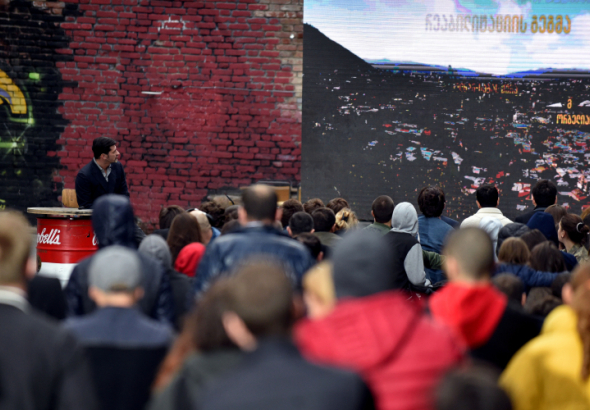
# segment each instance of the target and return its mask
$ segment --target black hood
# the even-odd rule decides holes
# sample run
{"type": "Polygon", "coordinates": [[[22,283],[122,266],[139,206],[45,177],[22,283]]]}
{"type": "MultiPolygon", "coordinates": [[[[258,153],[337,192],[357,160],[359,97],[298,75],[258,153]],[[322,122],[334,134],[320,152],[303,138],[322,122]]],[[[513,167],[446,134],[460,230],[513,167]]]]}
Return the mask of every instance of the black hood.
{"type": "Polygon", "coordinates": [[[121,195],[109,194],[100,197],[95,202],[93,206],[92,221],[93,228],[97,239],[99,248],[102,248],[113,245],[118,245],[136,249],[135,232],[135,225],[133,211],[128,197],[121,195]]]}
{"type": "Polygon", "coordinates": [[[496,254],[498,254],[501,246],[504,241],[505,240],[510,237],[520,237],[531,229],[527,225],[520,223],[509,223],[501,228],[498,233],[498,237],[496,249],[496,254]]]}
{"type": "Polygon", "coordinates": [[[395,288],[391,252],[382,236],[369,230],[358,230],[350,233],[336,243],[332,255],[334,284],[337,298],[350,297],[362,297],[367,296],[395,288]]]}

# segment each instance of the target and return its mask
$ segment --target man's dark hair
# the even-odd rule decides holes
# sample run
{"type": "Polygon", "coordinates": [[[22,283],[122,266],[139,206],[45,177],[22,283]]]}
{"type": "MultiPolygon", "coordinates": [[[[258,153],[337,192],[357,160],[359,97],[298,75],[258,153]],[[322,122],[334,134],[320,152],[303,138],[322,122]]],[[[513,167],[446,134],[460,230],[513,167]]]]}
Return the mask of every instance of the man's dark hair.
{"type": "Polygon", "coordinates": [[[499,290],[507,296],[509,300],[511,300],[521,305],[522,301],[522,296],[524,292],[524,284],[522,280],[518,277],[512,274],[508,273],[501,273],[503,274],[495,275],[491,280],[493,285],[499,290]]]}
{"type": "Polygon", "coordinates": [[[497,207],[499,195],[498,190],[494,185],[486,184],[481,186],[476,189],[476,198],[482,208],[489,207],[497,207]]]}
{"type": "Polygon", "coordinates": [[[535,246],[531,252],[529,265],[535,270],[545,272],[560,273],[566,271],[566,266],[562,254],[553,243],[549,241],[545,241],[535,246]]]}
{"type": "Polygon", "coordinates": [[[102,154],[109,154],[111,147],[117,144],[115,140],[107,137],[99,137],[93,140],[92,150],[95,159],[99,159],[102,154]]]}
{"type": "Polygon", "coordinates": [[[557,187],[554,182],[546,179],[538,181],[532,189],[532,195],[534,199],[537,206],[542,207],[547,207],[551,205],[555,204],[557,196],[557,187]]]}
{"type": "Polygon", "coordinates": [[[425,217],[439,217],[442,213],[444,209],[446,200],[444,192],[441,188],[437,187],[424,187],[420,192],[418,198],[418,203],[420,210],[425,217]]]}
{"type": "Polygon", "coordinates": [[[223,225],[225,221],[225,210],[217,203],[213,201],[208,201],[203,203],[202,203],[199,209],[203,212],[211,216],[212,222],[210,221],[211,225],[216,228],[220,229],[223,225]]]}
{"type": "Polygon", "coordinates": [[[532,229],[525,233],[520,237],[527,245],[530,252],[537,245],[546,241],[547,239],[540,230],[536,229],[532,229]]]}
{"type": "Polygon", "coordinates": [[[562,304],[562,300],[553,296],[550,288],[542,287],[534,287],[529,293],[524,308],[525,312],[535,316],[545,317],[556,307],[562,304]]]}
{"type": "Polygon", "coordinates": [[[274,190],[270,187],[262,185],[254,185],[243,190],[242,195],[242,200],[244,209],[249,218],[257,221],[268,220],[274,221],[277,208],[277,196],[274,190]]]}
{"type": "Polygon", "coordinates": [[[177,205],[169,205],[171,206],[161,208],[159,215],[159,225],[160,229],[170,229],[172,222],[177,215],[185,212],[184,209],[177,205]]]}
{"type": "Polygon", "coordinates": [[[281,207],[282,211],[281,223],[284,228],[288,227],[291,217],[296,213],[304,211],[304,208],[300,201],[293,199],[289,199],[284,201],[281,207]]]}
{"type": "Polygon", "coordinates": [[[228,311],[229,295],[227,282],[223,281],[216,281],[207,291],[199,302],[199,309],[193,309],[193,313],[188,318],[192,332],[192,338],[195,345],[200,352],[213,351],[222,348],[236,348],[235,344],[230,340],[226,333],[222,322],[223,314],[228,311]]]}
{"type": "Polygon", "coordinates": [[[293,302],[293,289],[291,281],[289,280],[283,267],[278,263],[266,260],[251,260],[238,267],[235,275],[227,279],[229,295],[228,307],[242,319],[248,329],[255,337],[284,336],[288,335],[294,321],[293,302]]]}
{"type": "Polygon", "coordinates": [[[315,232],[330,232],[336,221],[335,215],[331,209],[325,208],[319,208],[314,211],[312,215],[314,226],[315,232]]]}
{"type": "Polygon", "coordinates": [[[295,236],[304,233],[310,233],[314,228],[314,221],[311,215],[304,212],[296,212],[291,218],[288,225],[290,229],[293,236],[295,236]]]}
{"type": "Polygon", "coordinates": [[[391,221],[394,208],[394,202],[390,196],[383,195],[378,197],[373,201],[372,206],[372,210],[374,217],[375,221],[379,223],[386,223],[391,221]]]}
{"type": "Polygon", "coordinates": [[[316,209],[323,208],[324,204],[322,200],[318,198],[312,198],[307,201],[303,204],[304,208],[304,211],[311,215],[316,209]]]}
{"type": "Polygon", "coordinates": [[[335,215],[341,210],[345,208],[350,208],[350,207],[347,201],[343,198],[338,197],[340,198],[335,198],[329,201],[327,205],[326,204],[326,208],[331,209],[334,213],[335,215]]]}
{"type": "Polygon", "coordinates": [[[296,240],[302,243],[310,252],[314,260],[318,260],[317,259],[319,255],[322,250],[322,245],[318,237],[310,233],[302,233],[296,236],[296,240]]]}

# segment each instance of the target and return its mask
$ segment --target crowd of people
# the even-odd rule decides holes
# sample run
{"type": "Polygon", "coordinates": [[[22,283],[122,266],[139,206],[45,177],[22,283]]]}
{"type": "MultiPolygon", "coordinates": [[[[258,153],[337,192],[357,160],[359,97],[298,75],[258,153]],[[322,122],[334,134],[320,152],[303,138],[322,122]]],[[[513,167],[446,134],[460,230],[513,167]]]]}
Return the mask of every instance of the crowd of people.
{"type": "Polygon", "coordinates": [[[371,205],[372,223],[360,222],[344,197],[324,202],[317,197],[302,203],[294,198],[279,204],[273,188],[257,184],[243,190],[238,205],[215,198],[189,210],[173,205],[160,209],[158,229],[146,236],[137,226],[128,196],[104,193],[93,202],[92,224],[100,250],[76,265],[64,289],[37,272],[28,221],[16,211],[0,211],[0,409],[170,410],[175,409],[283,409],[475,410],[590,409],[590,267],[588,251],[590,208],[578,216],[557,204],[557,188],[551,180],[540,180],[532,189],[533,208],[512,221],[501,213],[499,190],[491,184],[478,187],[475,196],[479,212],[459,222],[445,216],[445,194],[441,187],[424,187],[414,203],[396,203],[389,195],[378,196],[371,205]]]}

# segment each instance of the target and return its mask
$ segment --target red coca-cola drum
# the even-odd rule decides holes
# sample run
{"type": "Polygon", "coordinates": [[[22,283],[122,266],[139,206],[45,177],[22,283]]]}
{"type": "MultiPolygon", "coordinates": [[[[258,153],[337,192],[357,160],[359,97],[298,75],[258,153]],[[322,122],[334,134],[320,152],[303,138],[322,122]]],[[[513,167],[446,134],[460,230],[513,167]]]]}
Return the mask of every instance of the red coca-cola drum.
{"type": "Polygon", "coordinates": [[[75,265],[81,260],[91,255],[97,251],[97,241],[93,231],[89,214],[84,216],[51,214],[52,215],[38,215],[37,224],[37,253],[42,262],[40,273],[46,276],[58,277],[65,286],[75,265]]]}

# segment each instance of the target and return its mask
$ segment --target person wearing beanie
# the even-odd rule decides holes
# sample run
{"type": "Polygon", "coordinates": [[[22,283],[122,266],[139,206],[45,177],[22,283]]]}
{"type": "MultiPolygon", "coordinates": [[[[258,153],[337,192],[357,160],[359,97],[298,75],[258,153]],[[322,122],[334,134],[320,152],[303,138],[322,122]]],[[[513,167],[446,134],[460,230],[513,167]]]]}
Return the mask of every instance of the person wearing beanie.
{"type": "Polygon", "coordinates": [[[113,245],[97,252],[89,267],[89,295],[99,308],[86,316],[70,318],[64,323],[64,327],[68,330],[85,346],[93,370],[96,389],[102,410],[141,410],[149,398],[150,388],[157,369],[172,341],[173,332],[169,326],[148,318],[137,309],[136,305],[143,295],[141,262],[136,252],[121,246],[113,245]]]}
{"type": "Polygon", "coordinates": [[[204,245],[207,246],[217,237],[218,237],[220,233],[217,229],[214,233],[211,223],[207,214],[197,209],[195,209],[190,212],[191,215],[195,216],[198,222],[200,228],[201,234],[201,240],[204,245]]]}
{"type": "Polygon", "coordinates": [[[201,243],[194,242],[196,243],[191,243],[182,248],[175,262],[174,267],[175,270],[191,278],[194,277],[199,264],[207,248],[201,243]]]}
{"type": "MultiPolygon", "coordinates": [[[[358,372],[368,384],[375,397],[376,409],[383,410],[429,409],[433,407],[431,392],[445,373],[463,360],[463,350],[459,343],[445,327],[434,322],[425,314],[422,306],[400,291],[398,279],[392,275],[393,261],[389,247],[381,235],[370,230],[360,230],[345,237],[335,246],[332,261],[332,271],[333,291],[322,292],[322,314],[302,320],[297,324],[294,334],[296,343],[305,356],[316,363],[339,366],[358,372]]],[[[312,291],[317,294],[317,287],[305,280],[306,292],[312,291]]],[[[325,281],[327,276],[323,275],[321,289],[332,289],[325,281]]],[[[303,295],[308,300],[315,295],[303,295]]]]}
{"type": "Polygon", "coordinates": [[[538,229],[548,240],[552,242],[557,246],[559,245],[558,236],[554,220],[551,214],[544,212],[535,212],[531,217],[527,223],[527,225],[531,230],[538,229]]]}

